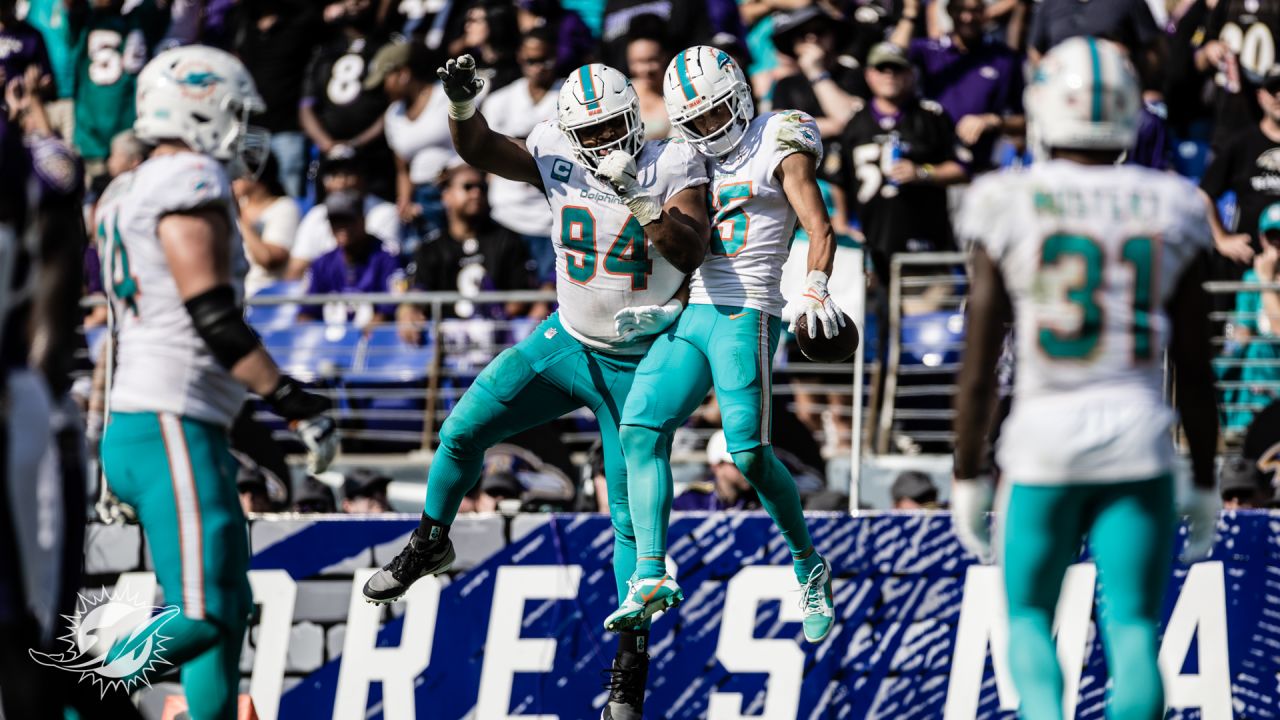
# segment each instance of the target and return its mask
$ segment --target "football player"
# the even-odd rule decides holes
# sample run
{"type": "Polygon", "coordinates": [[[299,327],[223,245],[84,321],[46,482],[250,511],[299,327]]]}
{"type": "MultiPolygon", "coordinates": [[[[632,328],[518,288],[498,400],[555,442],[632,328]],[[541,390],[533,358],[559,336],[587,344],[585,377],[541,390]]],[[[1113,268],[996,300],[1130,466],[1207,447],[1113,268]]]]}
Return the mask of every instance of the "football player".
{"type": "Polygon", "coordinates": [[[245,262],[228,175],[246,173],[265,156],[266,133],[249,128],[248,115],[265,107],[246,68],[232,55],[210,47],[186,46],[160,53],[138,75],[136,134],[155,148],[147,162],[113,180],[98,205],[96,231],[103,252],[116,354],[101,456],[108,485],[120,500],[134,509],[143,528],[166,603],[179,607],[182,613],[168,623],[165,660],[180,667],[190,715],[197,720],[235,718],[240,679],[239,658],[253,602],[247,576],[250,556],[246,523],[235,486],[237,464],[228,450],[228,430],[249,389],[261,396],[276,413],[291,422],[310,452],[310,471],[324,470],[337,450],[337,437],[328,399],[311,393],[279,370],[244,320],[241,301],[245,262]]]}
{"type": "Polygon", "coordinates": [[[623,415],[622,439],[626,457],[639,560],[620,608],[606,620],[607,629],[626,629],[644,621],[655,612],[683,601],[681,588],[665,571],[666,535],[673,489],[669,458],[673,433],[690,416],[714,386],[732,459],[753,487],[789,545],[802,595],[804,635],[811,642],[819,642],[829,634],[834,618],[829,566],[814,549],[794,480],[770,447],[772,358],[779,339],[782,316],[790,317],[792,331],[799,316],[805,316],[811,336],[834,337],[846,321],[826,289],[837,244],[815,176],[822,145],[814,120],[799,112],[777,112],[755,117],[750,88],[737,64],[723,50],[697,45],[675,56],[664,76],[664,100],[677,134],[712,161],[710,193],[715,216],[709,254],[691,279],[690,304],[671,331],[659,337],[640,367],[623,415]],[[808,270],[802,297],[785,308],[779,284],[797,219],[810,236],[808,270]]]}
{"type": "Polygon", "coordinates": [[[1100,630],[1112,679],[1107,717],[1128,720],[1163,717],[1164,701],[1157,658],[1161,614],[1176,530],[1172,428],[1178,418],[1163,401],[1163,359],[1166,349],[1175,372],[1175,395],[1191,455],[1194,488],[1189,497],[1190,532],[1184,555],[1191,560],[1206,555],[1212,544],[1219,500],[1215,491],[1214,460],[1218,426],[1210,361],[1209,304],[1202,283],[1213,238],[1195,187],[1180,177],[1118,162],[1137,134],[1141,100],[1137,77],[1121,51],[1103,40],[1081,37],[1062,42],[1045,57],[1026,93],[1029,136],[1042,159],[1025,172],[995,173],[976,182],[967,195],[957,222],[960,236],[973,245],[972,288],[967,310],[967,342],[956,399],[956,449],[952,509],[957,537],[981,559],[991,552],[986,517],[992,503],[991,479],[978,477],[994,399],[996,364],[1007,324],[1013,322],[1017,369],[1011,412],[1003,425],[996,455],[1003,479],[995,547],[1003,564],[1010,630],[1009,657],[1012,676],[1027,720],[1060,720],[1063,716],[1063,677],[1053,641],[1053,619],[1064,574],[1087,539],[1098,570],[1101,592],[1100,630]]]}
{"type": "MultiPolygon", "coordinates": [[[[703,260],[709,231],[705,199],[706,170],[701,157],[682,141],[644,142],[637,95],[624,74],[601,64],[584,65],[571,73],[559,92],[557,121],[541,123],[522,141],[493,132],[474,106],[480,87],[472,57],[464,55],[439,70],[450,104],[450,126],[459,156],[476,168],[541,189],[552,207],[559,308],[526,339],[500,354],[478,377],[441,427],[439,445],[430,468],[423,517],[402,552],[365,584],[364,595],[372,602],[390,602],[402,596],[417,578],[448,571],[455,556],[448,534],[461,501],[479,480],[484,451],[512,434],[550,421],[583,406],[593,410],[599,422],[614,535],[614,566],[620,597],[635,567],[635,540],[629,513],[626,472],[617,431],[635,369],[657,333],[666,328],[684,308],[677,296],[687,274],[703,260]]],[[[621,638],[604,718],[639,720],[647,663],[647,629],[638,624],[621,638]]]]}

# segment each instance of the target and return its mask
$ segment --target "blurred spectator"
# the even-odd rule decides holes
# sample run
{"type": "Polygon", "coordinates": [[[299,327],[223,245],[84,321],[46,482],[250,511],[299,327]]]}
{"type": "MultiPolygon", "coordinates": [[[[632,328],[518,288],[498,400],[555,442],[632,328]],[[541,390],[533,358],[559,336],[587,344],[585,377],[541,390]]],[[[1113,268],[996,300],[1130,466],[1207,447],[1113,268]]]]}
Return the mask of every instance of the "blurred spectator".
{"type": "Polygon", "coordinates": [[[934,509],[938,507],[937,499],[938,493],[937,489],[929,475],[918,471],[906,471],[899,474],[891,487],[891,494],[894,510],[909,510],[934,509]]]}
{"type": "MultiPolygon", "coordinates": [[[[385,251],[395,256],[400,252],[399,234],[400,225],[395,205],[366,192],[367,186],[363,165],[354,158],[324,160],[320,165],[319,183],[326,194],[346,190],[358,192],[363,196],[365,224],[367,232],[380,240],[385,251]]],[[[300,222],[285,274],[287,280],[300,280],[313,260],[337,247],[328,219],[327,208],[322,203],[311,208],[300,222]]]]}
{"type": "Polygon", "coordinates": [[[543,33],[550,39],[549,46],[554,58],[553,76],[562,77],[585,62],[597,46],[590,29],[577,13],[564,8],[559,0],[516,0],[518,29],[525,37],[536,31],[543,33]]]}
{"type": "MultiPolygon", "coordinates": [[[[1225,354],[1228,358],[1244,361],[1243,365],[1220,366],[1221,380],[1245,383],[1239,386],[1231,386],[1223,391],[1223,403],[1231,408],[1224,410],[1224,432],[1240,433],[1248,426],[1255,412],[1268,405],[1280,392],[1280,367],[1275,367],[1280,358],[1280,293],[1273,290],[1261,290],[1235,293],[1235,316],[1225,354]]],[[[1277,281],[1277,262],[1280,258],[1280,202],[1267,207],[1258,221],[1258,232],[1261,239],[1261,251],[1254,256],[1252,267],[1244,273],[1241,281],[1255,283],[1272,283],[1277,281]]]]}
{"type": "Polygon", "coordinates": [[[712,476],[710,481],[690,484],[686,491],[673,500],[671,509],[681,511],[703,510],[708,511],[739,510],[753,510],[761,507],[758,497],[734,462],[727,448],[727,442],[723,431],[718,431],[709,439],[706,450],[708,466],[712,476]]]}
{"type": "Polygon", "coordinates": [[[324,19],[341,31],[337,38],[316,48],[307,67],[300,100],[299,120],[302,129],[325,157],[342,158],[355,155],[360,158],[368,172],[368,190],[377,196],[390,197],[394,190],[392,157],[383,137],[383,115],[388,101],[381,87],[367,87],[366,82],[373,58],[380,45],[372,35],[376,25],[376,11],[371,0],[347,0],[325,7],[324,19]]]}
{"type": "Polygon", "coordinates": [[[307,476],[302,481],[299,488],[295,494],[293,508],[294,512],[313,514],[336,512],[336,504],[333,490],[327,484],[312,476],[307,476]]]}
{"type": "MultiPolygon", "coordinates": [[[[552,36],[544,29],[535,29],[524,36],[517,56],[524,76],[492,94],[481,104],[481,111],[494,131],[514,138],[525,139],[539,122],[556,119],[558,93],[563,81],[554,71],[555,45],[552,36]]],[[[537,264],[536,281],[545,287],[554,287],[556,254],[550,238],[553,218],[542,191],[526,183],[513,181],[495,175],[489,178],[489,202],[493,220],[503,227],[520,235],[530,256],[537,264]]]]}
{"type": "Polygon", "coordinates": [[[1143,81],[1144,89],[1150,90],[1162,87],[1164,57],[1167,51],[1164,33],[1157,24],[1147,0],[1112,0],[1102,3],[1090,3],[1077,0],[1040,0],[1030,25],[1028,51],[1035,62],[1052,47],[1071,37],[1090,36],[1113,40],[1127,49],[1143,81]]]}
{"type": "Polygon", "coordinates": [[[511,440],[494,446],[486,451],[480,491],[476,504],[477,511],[493,511],[503,499],[519,501],[501,509],[505,512],[520,509],[525,512],[567,511],[572,509],[575,495],[574,484],[565,471],[523,446],[514,445],[511,440]]]}
{"type": "Polygon", "coordinates": [[[907,0],[902,19],[889,40],[907,51],[908,57],[919,70],[922,95],[942,106],[956,127],[956,137],[972,152],[974,171],[990,169],[995,143],[1001,134],[1022,135],[1026,127],[1022,104],[1023,72],[1021,59],[1003,43],[984,35],[984,0],[949,0],[946,10],[953,24],[952,33],[939,39],[923,38],[912,40],[914,23],[908,18],[919,17],[920,0],[907,0]]]}
{"type": "Polygon", "coordinates": [[[839,51],[848,40],[848,23],[835,16],[822,4],[813,4],[798,10],[778,15],[774,22],[773,42],[779,52],[793,59],[798,69],[796,73],[778,80],[773,92],[772,106],[780,110],[795,109],[813,116],[824,139],[835,138],[843,130],[850,116],[863,107],[866,85],[855,64],[840,63],[839,51]]]}
{"type": "Polygon", "coordinates": [[[505,509],[504,502],[512,502],[515,506],[511,511],[518,511],[523,502],[524,488],[518,477],[512,473],[506,471],[485,474],[480,484],[480,491],[475,504],[475,512],[497,512],[501,507],[505,509]]]}
{"type": "MultiPolygon", "coordinates": [[[[396,259],[379,247],[379,241],[366,232],[362,211],[363,198],[357,191],[344,190],[332,193],[325,200],[328,222],[338,245],[335,249],[317,258],[309,269],[306,284],[306,294],[384,293],[393,291],[400,274],[396,259]]],[[[395,304],[348,303],[339,301],[326,304],[323,308],[313,305],[299,307],[298,321],[322,319],[328,324],[346,324],[349,320],[358,328],[365,329],[373,324],[388,321],[394,317],[395,304]]]]}
{"type": "Polygon", "coordinates": [[[112,138],[118,133],[131,127],[135,118],[135,98],[136,78],[151,56],[151,49],[165,33],[169,18],[154,0],[142,0],[129,4],[128,12],[124,12],[124,0],[71,0],[68,22],[76,39],[76,71],[74,144],[85,160],[87,174],[92,177],[103,173],[112,138]]]}
{"type": "Polygon", "coordinates": [[[149,152],[148,148],[136,135],[130,128],[119,133],[111,140],[109,153],[106,164],[107,175],[112,179],[135,169],[145,161],[149,152]]]}
{"type": "Polygon", "coordinates": [[[670,134],[671,128],[663,96],[662,80],[667,66],[672,56],[671,49],[666,46],[663,34],[664,27],[661,20],[654,15],[638,17],[632,23],[632,31],[625,44],[626,71],[637,94],[646,141],[664,139],[670,134]]]}
{"type": "MultiPolygon", "coordinates": [[[[26,21],[39,30],[43,38],[52,72],[53,82],[56,87],[56,100],[46,103],[46,110],[55,131],[65,139],[74,138],[74,101],[76,66],[75,54],[77,41],[70,28],[69,9],[66,0],[29,0],[26,21]]],[[[11,4],[15,0],[4,0],[11,4]]]]}
{"type": "Polygon", "coordinates": [[[883,287],[888,287],[890,256],[900,252],[945,251],[954,249],[945,186],[967,180],[967,169],[957,160],[956,142],[951,122],[937,103],[915,99],[913,69],[902,50],[887,41],[876,46],[869,52],[866,79],[874,98],[850,120],[839,140],[843,155],[840,161],[843,185],[861,223],[874,268],[883,287]]]}
{"type": "Polygon", "coordinates": [[[255,117],[254,122],[271,132],[271,150],[277,161],[278,177],[288,195],[299,198],[303,195],[306,164],[306,137],[301,129],[298,110],[311,51],[322,28],[317,4],[309,0],[258,0],[241,4],[242,18],[234,45],[237,54],[253,76],[255,83],[267,106],[266,111],[255,117]]]}
{"type": "Polygon", "coordinates": [[[1272,499],[1272,490],[1254,460],[1242,457],[1234,457],[1224,461],[1221,473],[1220,491],[1224,511],[1266,508],[1272,499]]]}
{"type": "Polygon", "coordinates": [[[443,170],[457,158],[450,135],[447,112],[449,101],[435,75],[440,60],[424,46],[394,43],[383,47],[375,57],[365,86],[370,88],[381,85],[392,102],[384,117],[386,138],[395,155],[396,173],[396,206],[402,223],[414,223],[418,239],[439,230],[444,221],[439,189],[436,182],[443,170]]]}
{"type": "Polygon", "coordinates": [[[343,486],[342,512],[349,514],[373,514],[390,512],[391,510],[387,497],[387,487],[391,481],[390,477],[365,468],[357,468],[345,474],[343,486]]]}
{"type": "Polygon", "coordinates": [[[245,514],[271,512],[273,508],[269,497],[266,478],[258,467],[242,463],[238,470],[236,484],[240,499],[241,507],[245,514]]]}
{"type": "Polygon", "coordinates": [[[290,258],[290,249],[294,244],[299,225],[299,210],[296,202],[288,196],[281,182],[276,157],[270,154],[259,177],[246,176],[233,180],[232,187],[239,206],[239,225],[245,253],[251,267],[243,280],[246,295],[253,295],[264,287],[282,279],[290,258]]]}
{"type": "Polygon", "coordinates": [[[586,465],[582,467],[583,476],[579,492],[579,510],[585,512],[593,512],[605,514],[609,513],[608,486],[604,467],[603,448],[602,443],[597,440],[588,451],[588,460],[586,465]]]}
{"type": "Polygon", "coordinates": [[[14,79],[23,77],[29,67],[35,64],[39,69],[39,79],[35,88],[26,88],[26,91],[39,92],[43,95],[51,89],[54,81],[49,56],[44,39],[39,30],[27,22],[18,19],[15,8],[16,0],[0,0],[0,86],[14,79]]]}
{"type": "Polygon", "coordinates": [[[481,0],[465,10],[462,36],[455,40],[449,47],[449,57],[455,57],[464,53],[472,54],[481,70],[488,75],[487,87],[491,90],[503,87],[520,76],[514,54],[520,40],[515,10],[510,0],[481,0]]]}
{"type": "MultiPolygon", "coordinates": [[[[1257,244],[1257,222],[1266,206],[1280,199],[1280,77],[1275,77],[1255,93],[1264,113],[1262,121],[1240,132],[1220,147],[1201,180],[1200,187],[1204,193],[1216,250],[1225,258],[1241,266],[1251,263],[1257,244]],[[1239,219],[1233,233],[1226,228],[1218,211],[1217,200],[1228,191],[1235,193],[1239,219]]],[[[1230,268],[1219,268],[1219,275],[1238,276],[1238,270],[1230,273],[1230,268]]]]}
{"type": "MultiPolygon", "coordinates": [[[[655,16],[665,28],[666,46],[680,50],[707,41],[719,31],[712,28],[709,6],[722,4],[716,0],[607,0],[604,4],[604,12],[600,37],[602,46],[600,61],[620,69],[626,67],[626,48],[628,39],[635,30],[634,25],[638,20],[642,26],[650,21],[645,16],[655,16]]],[[[732,18],[721,18],[737,25],[737,34],[741,35],[741,23],[735,12],[732,18]]]]}
{"type": "Polygon", "coordinates": [[[1258,119],[1261,109],[1255,99],[1256,91],[1275,70],[1275,60],[1280,54],[1280,0],[1217,0],[1216,4],[1209,2],[1208,16],[1201,37],[1205,38],[1193,56],[1195,70],[1211,78],[1215,87],[1212,142],[1213,150],[1220,151],[1258,119]]]}
{"type": "MultiPolygon", "coordinates": [[[[447,171],[442,181],[444,203],[447,222],[441,238],[418,246],[407,272],[412,288],[419,290],[455,291],[465,296],[472,296],[481,291],[530,289],[532,283],[533,265],[519,236],[495,223],[489,218],[484,175],[470,166],[459,165],[447,171]]],[[[468,299],[445,307],[446,317],[470,318],[480,316],[496,318],[513,317],[522,313],[524,306],[520,303],[507,303],[503,306],[477,306],[468,299]]],[[[407,304],[400,306],[397,315],[399,334],[407,342],[419,344],[424,315],[419,307],[407,304]]]]}

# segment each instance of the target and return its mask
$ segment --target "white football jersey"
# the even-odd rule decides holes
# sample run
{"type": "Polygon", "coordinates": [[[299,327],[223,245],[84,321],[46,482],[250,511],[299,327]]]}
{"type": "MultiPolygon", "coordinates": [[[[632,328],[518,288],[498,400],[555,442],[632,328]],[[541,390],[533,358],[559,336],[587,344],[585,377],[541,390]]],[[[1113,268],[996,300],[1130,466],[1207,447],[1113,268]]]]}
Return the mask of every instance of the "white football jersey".
{"type": "MultiPolygon", "coordinates": [[[[646,238],[642,228],[612,189],[574,161],[570,143],[553,121],[537,124],[525,143],[537,164],[552,212],[552,240],[556,254],[557,294],[560,321],[571,335],[591,348],[618,354],[643,354],[652,338],[622,344],[612,319],[618,311],[628,306],[666,304],[680,288],[685,276],[664,259],[646,238]]],[[[706,166],[701,156],[681,140],[647,142],[637,159],[638,180],[642,188],[661,205],[681,190],[707,184],[706,166]]]]}
{"type": "Polygon", "coordinates": [[[820,134],[812,118],[798,110],[764,114],[753,119],[737,149],[725,159],[712,161],[710,196],[714,213],[711,242],[706,258],[691,280],[690,304],[715,304],[756,309],[779,317],[785,304],[780,287],[783,266],[787,259],[797,217],[774,173],[784,158],[798,151],[812,155],[821,162],[822,150],[820,134]]]}
{"type": "Polygon", "coordinates": [[[179,294],[158,237],[157,224],[166,214],[216,206],[226,210],[233,235],[227,260],[237,297],[243,294],[242,280],[248,267],[235,223],[231,188],[223,166],[210,157],[194,153],[181,153],[151,158],[135,170],[117,177],[109,186],[98,205],[95,231],[104,262],[104,284],[112,301],[117,333],[117,353],[111,395],[112,412],[165,412],[228,427],[244,402],[246,389],[218,364],[197,332],[179,294]]]}
{"type": "Polygon", "coordinates": [[[998,265],[1014,307],[1016,349],[1016,374],[1012,410],[1002,429],[997,458],[1006,477],[1017,483],[1116,482],[1150,478],[1171,470],[1174,458],[1170,429],[1176,417],[1163,398],[1163,357],[1171,332],[1166,307],[1189,264],[1213,244],[1204,208],[1194,185],[1179,177],[1135,166],[1090,166],[1051,160],[1024,171],[991,174],[975,182],[965,198],[957,223],[960,238],[980,243],[998,265]]]}

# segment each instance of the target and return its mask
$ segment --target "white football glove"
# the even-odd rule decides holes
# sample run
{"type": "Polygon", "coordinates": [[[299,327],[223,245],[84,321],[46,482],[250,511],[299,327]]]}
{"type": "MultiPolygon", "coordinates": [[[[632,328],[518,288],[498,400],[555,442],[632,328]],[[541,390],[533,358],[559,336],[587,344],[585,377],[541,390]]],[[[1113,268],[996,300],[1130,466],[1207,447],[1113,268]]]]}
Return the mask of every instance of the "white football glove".
{"type": "Polygon", "coordinates": [[[597,164],[595,174],[611,186],[642,226],[646,225],[660,218],[662,210],[661,206],[651,197],[641,190],[637,177],[638,173],[635,159],[623,150],[613,150],[597,164]]]}
{"type": "Polygon", "coordinates": [[[820,270],[811,270],[806,277],[804,289],[800,296],[788,303],[783,312],[783,317],[790,317],[789,332],[795,333],[797,319],[805,315],[810,339],[817,337],[817,321],[821,322],[824,336],[828,339],[835,337],[846,323],[843,312],[836,306],[828,291],[828,275],[820,270]]]}
{"type": "Polygon", "coordinates": [[[1205,559],[1213,548],[1221,503],[1220,497],[1215,489],[1194,488],[1185,500],[1181,509],[1182,513],[1187,516],[1189,525],[1187,538],[1182,555],[1182,560],[1189,564],[1205,559]]]}
{"type": "Polygon", "coordinates": [[[627,307],[617,312],[614,317],[616,330],[623,342],[629,342],[640,336],[655,335],[662,332],[676,320],[683,310],[683,305],[677,300],[673,299],[664,305],[650,305],[627,307]]]}
{"type": "Polygon", "coordinates": [[[993,492],[991,480],[985,477],[969,480],[954,480],[952,485],[951,502],[951,510],[954,534],[965,549],[984,563],[990,562],[992,558],[991,538],[987,515],[992,510],[993,492]]]}
{"type": "Polygon", "coordinates": [[[314,475],[325,471],[334,459],[339,447],[340,439],[335,420],[325,413],[314,417],[293,422],[292,427],[307,450],[307,472],[314,475]]]}

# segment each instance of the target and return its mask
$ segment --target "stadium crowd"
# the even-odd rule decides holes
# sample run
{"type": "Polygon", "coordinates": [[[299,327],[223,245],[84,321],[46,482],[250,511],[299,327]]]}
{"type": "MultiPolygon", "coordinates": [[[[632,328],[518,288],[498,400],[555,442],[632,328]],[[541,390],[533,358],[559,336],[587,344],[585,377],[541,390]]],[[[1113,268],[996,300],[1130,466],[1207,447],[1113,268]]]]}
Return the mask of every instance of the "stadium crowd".
{"type": "MultiPolygon", "coordinates": [[[[748,69],[758,107],[802,110],[816,119],[824,147],[819,179],[838,233],[867,251],[870,288],[867,315],[881,318],[872,346],[885,348],[885,293],[893,254],[956,250],[950,211],[975,175],[1029,162],[1021,92],[1040,55],[1062,39],[1083,34],[1108,38],[1125,47],[1145,86],[1141,133],[1125,161],[1196,177],[1213,214],[1216,280],[1275,281],[1280,248],[1280,69],[1276,65],[1280,0],[644,0],[28,0],[0,0],[0,74],[9,107],[42,104],[49,130],[70,139],[82,160],[87,226],[93,229],[93,205],[112,179],[142,163],[148,150],[132,133],[135,80],[147,60],[164,48],[196,41],[233,51],[249,67],[268,108],[254,121],[271,132],[270,159],[260,177],[235,181],[251,294],[293,286],[306,293],[516,290],[551,288],[556,278],[549,209],[537,189],[483,174],[463,164],[453,149],[437,67],[464,51],[476,57],[486,81],[479,109],[498,132],[522,138],[543,120],[554,120],[560,79],[583,62],[606,62],[626,72],[636,87],[647,140],[672,133],[662,98],[662,72],[675,51],[700,42],[719,47],[748,69]]],[[[493,468],[469,504],[483,511],[515,498],[531,506],[594,505],[598,461],[578,470],[559,457],[523,458],[533,448],[555,456],[544,439],[513,443],[511,464],[547,465],[536,472],[493,468]],[[568,483],[568,500],[546,487],[568,483]]],[[[1217,296],[1220,310],[1237,312],[1224,327],[1224,359],[1276,360],[1280,293],[1249,291],[1217,296]]],[[[367,305],[334,302],[300,307],[297,318],[366,331],[385,324],[407,345],[421,345],[429,309],[406,303],[367,305]]],[[[778,446],[794,459],[797,478],[810,477],[814,507],[839,506],[822,471],[824,451],[812,437],[831,421],[806,412],[801,392],[794,411],[778,410],[778,446]]],[[[1224,363],[1220,379],[1235,382],[1224,398],[1224,428],[1242,436],[1256,411],[1272,402],[1280,369],[1263,363],[1224,363]]],[[[387,477],[363,470],[346,473],[340,504],[327,486],[311,478],[293,493],[293,507],[305,511],[386,511],[387,477]]],[[[729,509],[759,506],[712,435],[706,480],[692,483],[676,508],[729,509]]],[[[548,303],[480,305],[463,300],[444,309],[446,318],[504,321],[546,317],[548,303]]],[[[290,495],[268,492],[262,469],[250,466],[239,483],[247,510],[281,509],[290,495]]],[[[895,506],[927,506],[937,501],[927,477],[911,475],[894,484],[895,506]]],[[[102,293],[100,247],[85,243],[86,294],[102,293]]],[[[248,452],[264,467],[281,467],[278,451],[248,452]]],[[[84,313],[88,331],[107,322],[100,306],[84,313]]],[[[698,414],[705,436],[716,428],[714,413],[698,414]]],[[[824,453],[847,449],[848,428],[824,453]]],[[[838,277],[834,284],[863,282],[862,277],[838,277]]]]}

